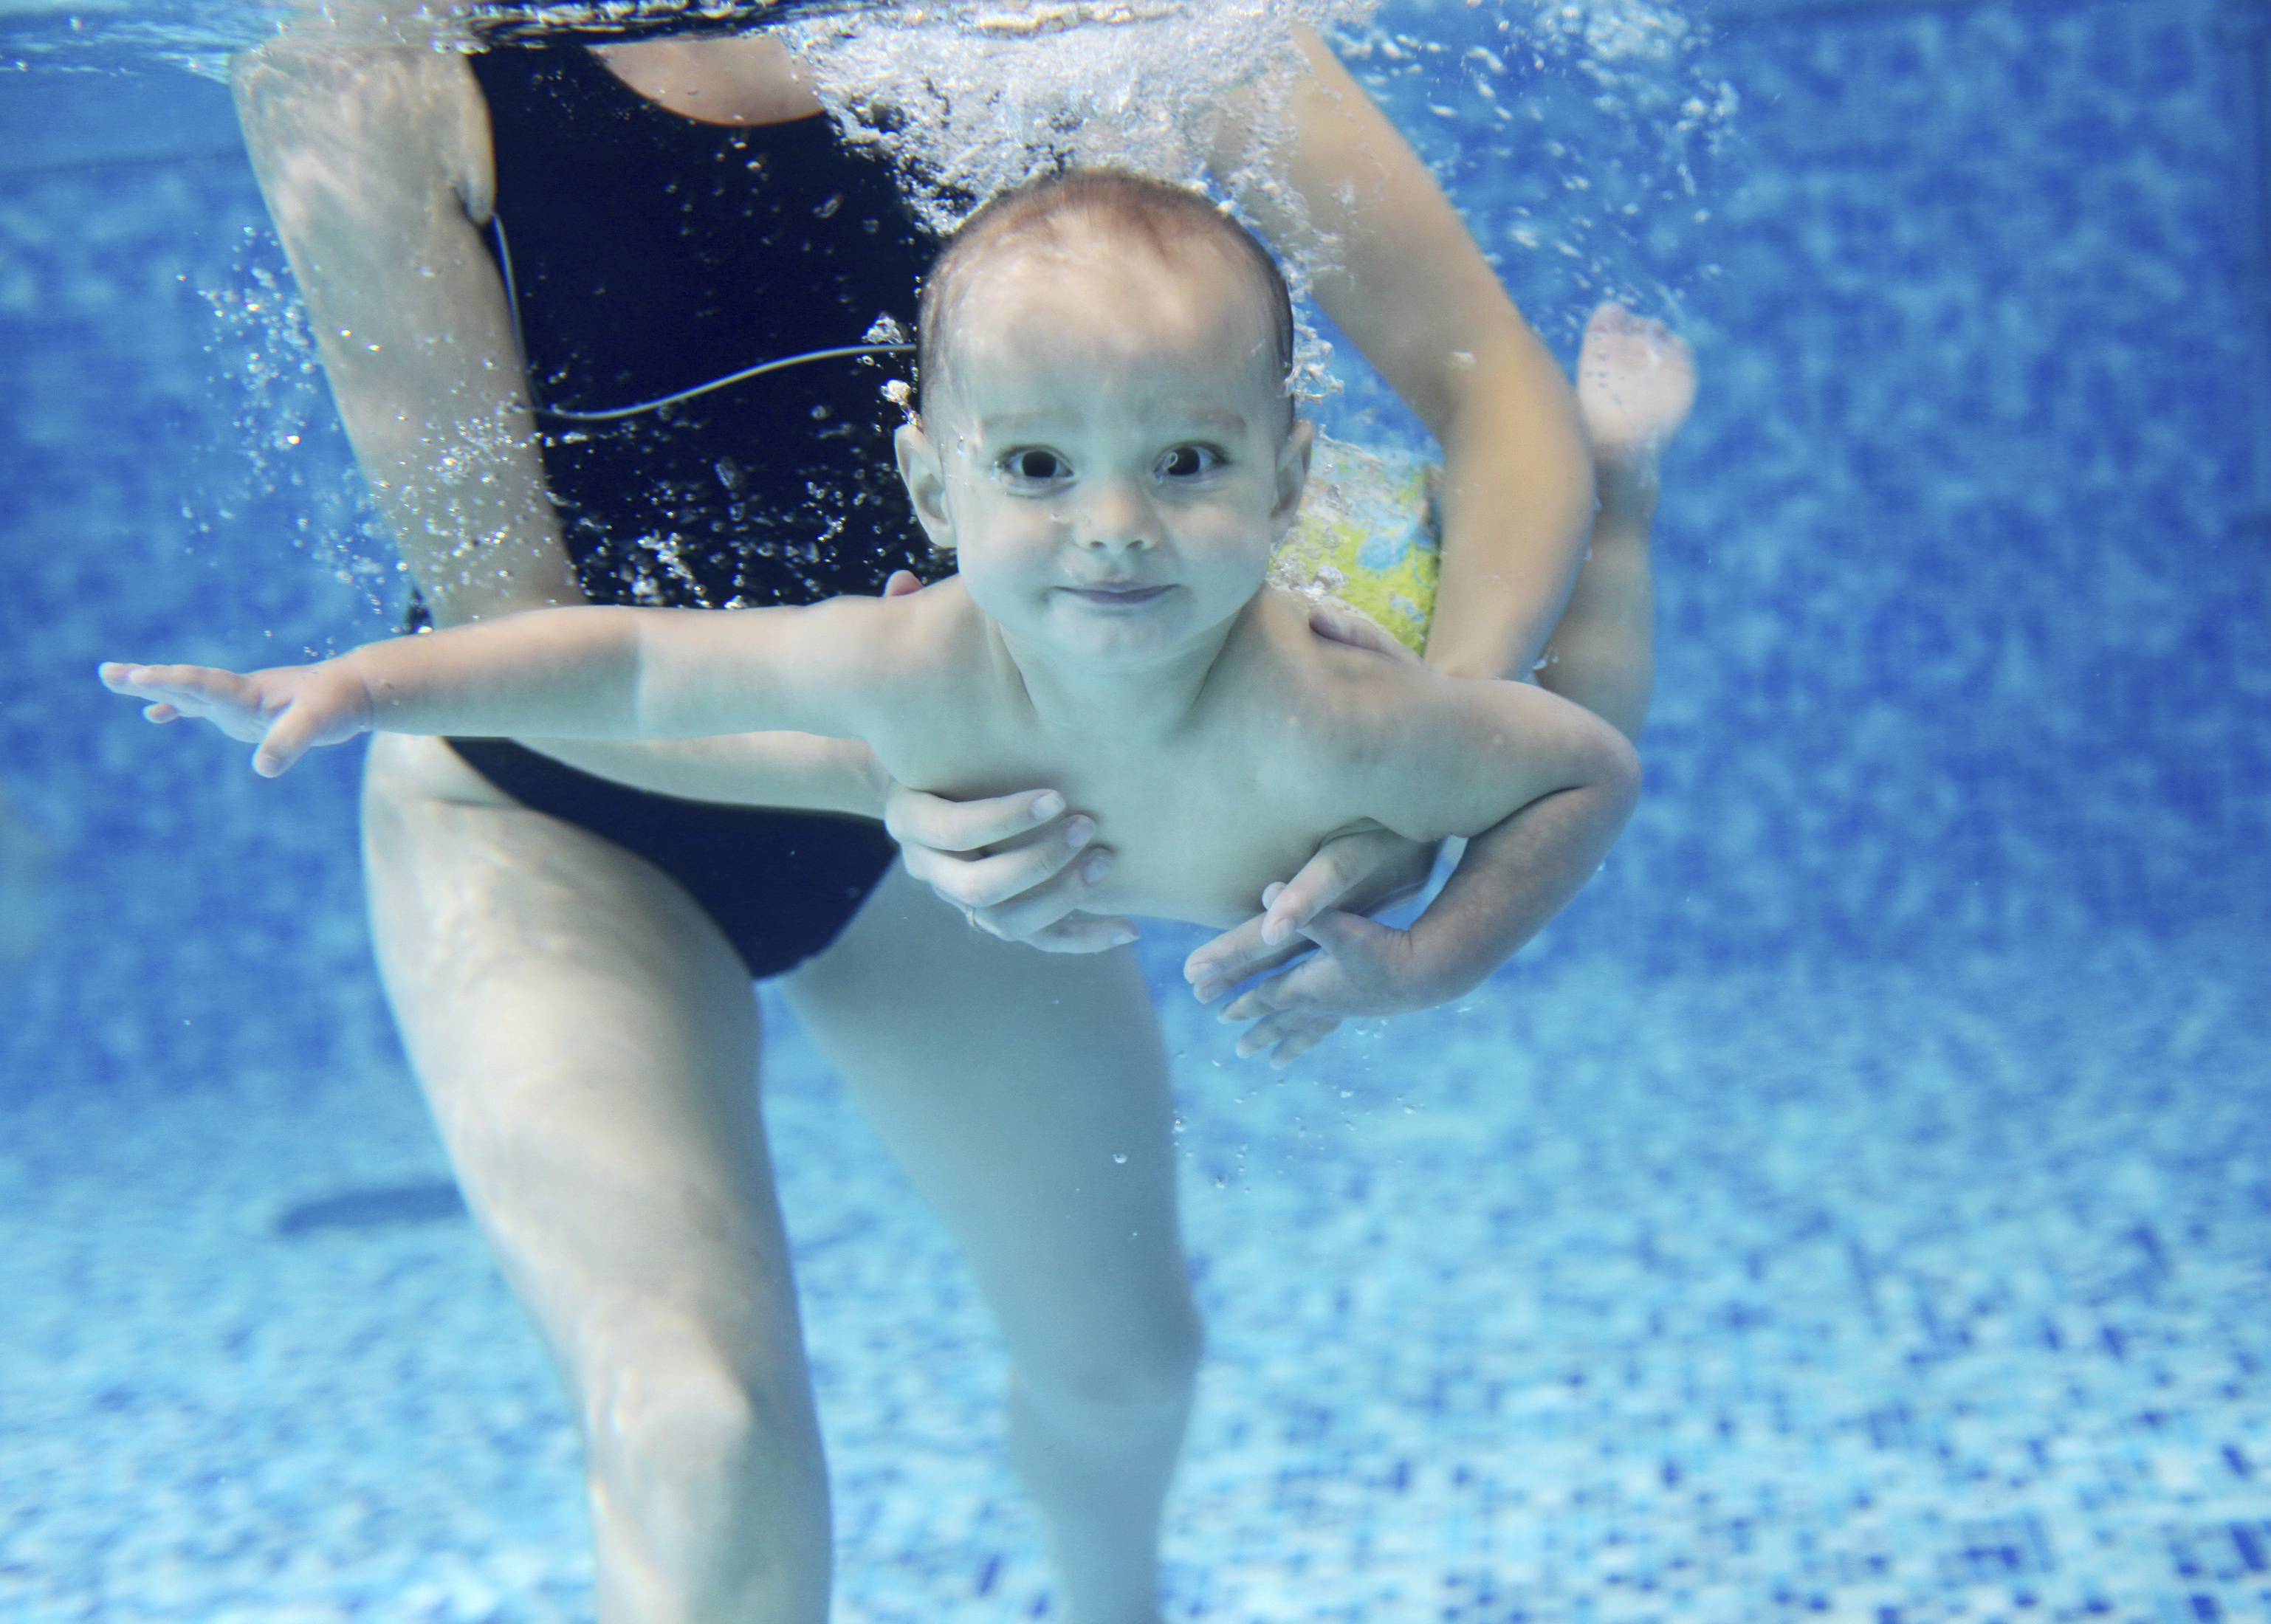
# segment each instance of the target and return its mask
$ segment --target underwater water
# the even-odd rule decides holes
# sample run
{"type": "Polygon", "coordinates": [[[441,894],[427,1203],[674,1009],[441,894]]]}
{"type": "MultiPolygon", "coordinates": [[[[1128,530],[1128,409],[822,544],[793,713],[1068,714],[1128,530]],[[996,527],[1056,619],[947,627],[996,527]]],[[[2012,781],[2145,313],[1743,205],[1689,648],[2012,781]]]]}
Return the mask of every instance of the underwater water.
{"type": "MultiPolygon", "coordinates": [[[[2240,1],[1476,6],[1392,2],[1349,46],[1565,360],[1592,300],[1622,292],[1693,336],[1704,380],[1695,420],[1670,455],[1657,540],[1658,676],[1644,804],[1597,882],[1545,935],[1464,1005],[1345,1033],[1285,1075],[1240,1062],[1174,971],[1196,934],[1152,927],[1144,949],[1175,1054],[1186,1229],[1210,1346],[1166,1535],[1168,1618],[1243,1620],[2271,1620],[2271,538],[2259,504],[2267,302],[2253,90],[2267,17],[2240,1]]],[[[156,58],[122,18],[166,37],[173,8],[86,7],[86,48],[60,11],[0,4],[0,533],[16,584],[0,602],[11,671],[0,726],[0,1620],[587,1620],[591,1563],[571,1424],[545,1358],[457,1200],[370,970],[355,861],[354,751],[261,782],[235,750],[141,726],[90,674],[106,656],[265,660],[383,632],[399,593],[323,391],[292,346],[287,285],[219,83],[156,58]]],[[[771,995],[765,1097],[836,1490],[838,1619],[860,1622],[1062,1616],[997,1434],[1003,1358],[964,1269],[771,995]]],[[[1354,374],[1322,408],[1350,432],[1410,432],[1354,374]]]]}

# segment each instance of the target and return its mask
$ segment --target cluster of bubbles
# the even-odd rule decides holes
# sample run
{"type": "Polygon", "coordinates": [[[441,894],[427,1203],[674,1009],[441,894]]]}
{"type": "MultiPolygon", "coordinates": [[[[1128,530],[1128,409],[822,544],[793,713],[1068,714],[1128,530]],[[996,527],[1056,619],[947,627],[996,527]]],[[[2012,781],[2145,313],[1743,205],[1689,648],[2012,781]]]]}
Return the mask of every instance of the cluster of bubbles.
{"type": "MultiPolygon", "coordinates": [[[[917,216],[934,232],[948,233],[985,200],[1058,168],[1110,165],[1255,203],[1262,193],[1280,220],[1301,220],[1301,203],[1280,181],[1274,156],[1291,130],[1286,105],[1304,64],[1296,26],[1332,33],[1369,23],[1375,0],[968,0],[963,4],[905,5],[862,13],[798,18],[776,31],[800,60],[847,140],[883,149],[897,164],[917,216]]],[[[1296,336],[1295,387],[1313,398],[1329,391],[1328,348],[1306,319],[1296,336]]],[[[1298,301],[1319,267],[1306,255],[1286,255],[1286,271],[1298,301]]]]}
{"type": "MultiPolygon", "coordinates": [[[[920,216],[943,231],[997,192],[1062,164],[1107,163],[1209,189],[1246,212],[1299,221],[1303,211],[1277,175],[1301,60],[1296,26],[1318,29],[1418,151],[1536,326],[1571,353],[1592,304],[1611,297],[1693,328],[1692,297],[1717,273],[1708,251],[1712,208],[1739,101],[1712,68],[1711,38],[1687,0],[946,0],[927,4],[844,0],[547,0],[485,13],[484,39],[599,29],[629,39],[694,19],[769,27],[800,56],[846,138],[883,149],[897,165],[920,216]]],[[[329,417],[294,302],[269,269],[213,298],[226,327],[220,349],[242,354],[257,472],[289,483],[310,460],[298,449],[329,417]]],[[[1295,386],[1314,404],[1351,389],[1337,433],[1398,437],[1415,428],[1362,367],[1336,363],[1317,316],[1302,309],[1295,386]]],[[[293,0],[294,10],[378,17],[395,36],[444,49],[473,49],[460,4],[413,1],[391,10],[293,0]]],[[[376,591],[394,585],[364,562],[369,508],[346,521],[325,478],[302,509],[347,538],[330,563],[376,591]]],[[[283,0],[218,0],[198,8],[201,43],[223,28],[252,29],[238,46],[272,34],[283,0]]],[[[1314,279],[1332,245],[1284,255],[1298,297],[1314,279]]],[[[170,0],[145,0],[144,23],[170,0]]]]}
{"type": "MultiPolygon", "coordinates": [[[[927,224],[948,229],[987,197],[1059,165],[1105,162],[1210,190],[1298,227],[1305,214],[1276,160],[1291,132],[1288,97],[1301,69],[1295,26],[1322,33],[1420,153],[1538,324],[1573,346],[1592,304],[1607,297],[1683,319],[1688,289],[1716,274],[1697,246],[1739,103],[1732,87],[1709,71],[1709,32],[1676,0],[965,0],[790,20],[778,33],[803,59],[845,136],[890,152],[927,224]]],[[[1295,387],[1314,403],[1336,394],[1347,376],[1305,309],[1296,356],[1295,387]]],[[[1298,298],[1314,283],[1333,248],[1303,230],[1271,232],[1298,298]]]]}
{"type": "Polygon", "coordinates": [[[249,530],[287,536],[292,546],[362,601],[374,615],[391,620],[398,615],[407,577],[349,451],[317,355],[315,337],[280,252],[265,228],[248,228],[237,244],[231,274],[223,285],[198,289],[212,316],[213,335],[206,350],[235,406],[226,428],[234,452],[220,461],[232,474],[198,491],[199,501],[182,510],[193,532],[225,555],[233,539],[249,530]]]}
{"type": "Polygon", "coordinates": [[[1460,207],[1475,235],[1540,326],[1573,339],[1593,302],[1612,297],[1686,323],[1688,295],[1717,275],[1708,251],[1713,198],[1722,193],[1740,98],[1714,67],[1710,31],[1678,0],[1404,0],[1343,50],[1460,207]]]}
{"type": "Polygon", "coordinates": [[[1059,0],[910,6],[787,22],[777,33],[800,57],[847,138],[884,147],[898,163],[924,224],[942,234],[986,199],[1054,168],[1106,163],[1186,183],[1209,176],[1229,119],[1250,123],[1261,110],[1263,138],[1274,133],[1267,111],[1280,106],[1301,63],[1294,25],[1334,29],[1368,22],[1377,0],[1111,0],[1070,4],[1059,0]]]}

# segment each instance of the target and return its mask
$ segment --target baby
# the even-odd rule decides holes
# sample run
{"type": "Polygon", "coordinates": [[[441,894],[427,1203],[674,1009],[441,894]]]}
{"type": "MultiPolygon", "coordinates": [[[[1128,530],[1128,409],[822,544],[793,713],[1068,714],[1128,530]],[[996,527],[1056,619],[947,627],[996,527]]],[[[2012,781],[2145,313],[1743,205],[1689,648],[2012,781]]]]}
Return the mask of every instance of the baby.
{"type": "MultiPolygon", "coordinates": [[[[1037,183],[982,209],[942,254],[923,294],[920,415],[898,434],[898,467],[919,519],[959,573],[916,593],[723,613],[624,607],[548,609],[366,646],[326,662],[237,674],[203,667],[103,666],[106,685],[151,703],[154,719],[198,716],[257,747],[256,771],[279,775],[309,749],[370,731],[528,737],[657,738],[783,730],[863,740],[898,782],[962,799],[1048,784],[1092,816],[1118,858],[1092,906],[1224,927],[1249,916],[1255,897],[1338,832],[1379,825],[1418,841],[1469,837],[1468,855],[1398,945],[1369,996],[1374,1015],[1427,1007],[1467,993],[1547,921],[1596,869],[1633,808],[1640,780],[1634,749],[1608,721],[1533,684],[1448,678],[1421,664],[1318,635],[1304,600],[1265,579],[1301,503],[1314,440],[1287,391],[1293,327],[1284,279],[1261,245],[1199,194],[1116,173],[1085,171],[1037,183]]],[[[1574,609],[1606,625],[1647,622],[1645,570],[1628,586],[1582,585],[1574,609]]]]}

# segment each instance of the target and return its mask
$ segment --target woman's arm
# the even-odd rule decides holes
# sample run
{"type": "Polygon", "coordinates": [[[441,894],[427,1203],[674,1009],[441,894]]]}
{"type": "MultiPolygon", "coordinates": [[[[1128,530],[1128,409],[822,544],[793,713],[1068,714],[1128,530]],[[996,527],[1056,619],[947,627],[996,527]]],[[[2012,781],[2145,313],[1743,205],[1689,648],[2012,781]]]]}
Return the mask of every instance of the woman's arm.
{"type": "Polygon", "coordinates": [[[1262,185],[1242,187],[1240,197],[1284,254],[1317,268],[1313,290],[1321,305],[1439,441],[1445,460],[1442,570],[1426,658],[1440,670],[1463,676],[1526,676],[1541,655],[1575,579],[1594,511],[1592,464],[1572,389],[1553,357],[1523,319],[1460,217],[1412,149],[1314,32],[1298,29],[1309,70],[1292,92],[1292,137],[1275,155],[1262,152],[1252,110],[1228,119],[1216,168],[1228,176],[1261,163],[1299,199],[1290,210],[1262,185]]]}
{"type": "Polygon", "coordinates": [[[305,303],[323,363],[354,451],[405,561],[438,623],[453,626],[491,615],[582,600],[544,483],[536,429],[501,282],[479,235],[489,215],[494,181],[486,104],[463,56],[428,48],[342,46],[290,34],[234,63],[232,78],[249,156],[305,303]]]}
{"type": "MultiPolygon", "coordinates": [[[[1535,666],[1570,595],[1593,516],[1592,463],[1571,388],[1550,354],[1516,309],[1464,224],[1409,145],[1313,30],[1298,30],[1309,71],[1293,88],[1291,139],[1269,151],[1252,108],[1233,108],[1214,160],[1219,174],[1287,184],[1299,203],[1288,208],[1269,185],[1242,184],[1240,197],[1284,252],[1317,268],[1313,289],[1320,303],[1436,437],[1445,457],[1442,567],[1426,656],[1437,669],[1463,677],[1524,677],[1535,666]]],[[[1268,913],[1205,943],[1186,960],[1185,972],[1201,1000],[1211,1003],[1242,979],[1282,966],[1309,944],[1287,934],[1335,908],[1372,910],[1410,895],[1426,877],[1431,853],[1411,843],[1378,832],[1337,838],[1264,902],[1268,913]]]]}
{"type": "MultiPolygon", "coordinates": [[[[330,25],[309,20],[234,63],[233,80],[249,153],[301,290],[347,435],[408,568],[437,624],[450,627],[517,610],[584,601],[546,486],[535,427],[502,282],[480,239],[493,199],[493,157],[486,105],[464,56],[428,46],[352,43],[383,36],[386,19],[343,4],[330,25]]],[[[579,768],[664,793],[880,816],[884,782],[863,744],[789,734],[658,742],[525,741],[579,768]]]]}

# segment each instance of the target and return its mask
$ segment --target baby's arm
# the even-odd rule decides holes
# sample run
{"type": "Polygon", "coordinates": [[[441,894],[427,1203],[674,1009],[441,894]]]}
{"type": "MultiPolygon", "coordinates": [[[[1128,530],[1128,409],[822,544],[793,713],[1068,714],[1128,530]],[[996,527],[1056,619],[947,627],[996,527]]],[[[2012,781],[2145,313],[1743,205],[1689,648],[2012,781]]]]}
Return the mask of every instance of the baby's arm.
{"type": "Polygon", "coordinates": [[[1637,754],[1614,728],[1579,706],[1533,686],[1511,682],[1461,680],[1422,672],[1405,674],[1397,696],[1359,726],[1358,765],[1351,775],[1368,816],[1406,838],[1429,841],[1470,836],[1467,852],[1435,900],[1411,927],[1396,960],[1375,967],[1382,982],[1367,1013],[1389,1014],[1444,1003],[1473,989],[1565,906],[1597,868],[1637,803],[1641,775],[1637,754]]]}
{"type": "Polygon", "coordinates": [[[281,773],[309,749],[369,732],[599,739],[676,738],[773,730],[856,738],[892,665],[876,657],[899,622],[916,612],[902,603],[847,597],[819,605],[725,612],[605,607],[538,610],[371,644],[315,666],[277,667],[244,675],[205,667],[103,666],[100,675],[111,689],[150,701],[154,719],[171,719],[163,711],[210,720],[234,737],[261,741],[253,765],[266,777],[281,773]]]}

